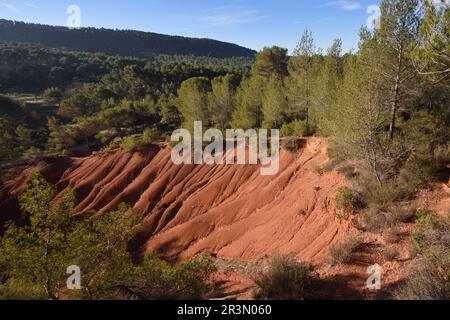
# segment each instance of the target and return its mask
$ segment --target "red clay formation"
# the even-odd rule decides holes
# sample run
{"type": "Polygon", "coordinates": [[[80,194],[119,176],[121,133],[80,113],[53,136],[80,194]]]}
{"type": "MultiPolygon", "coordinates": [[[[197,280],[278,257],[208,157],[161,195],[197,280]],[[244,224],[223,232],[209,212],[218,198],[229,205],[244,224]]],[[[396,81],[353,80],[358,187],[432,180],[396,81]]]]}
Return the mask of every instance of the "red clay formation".
{"type": "MultiPolygon", "coordinates": [[[[245,165],[188,165],[176,166],[171,161],[171,148],[167,145],[150,145],[131,153],[120,151],[95,155],[85,158],[65,158],[40,163],[36,168],[55,185],[61,193],[68,188],[75,190],[79,203],[76,208],[77,215],[93,209],[104,213],[116,209],[120,203],[126,203],[145,216],[136,245],[143,251],[156,251],[166,258],[173,260],[187,258],[205,251],[224,259],[257,260],[271,255],[275,252],[294,255],[303,261],[319,263],[324,261],[332,244],[342,241],[352,230],[350,223],[335,218],[333,200],[338,189],[346,183],[345,179],[334,171],[318,174],[314,168],[328,163],[325,140],[312,138],[305,141],[303,147],[295,152],[281,150],[279,174],[275,176],[261,176],[259,166],[245,165]]],[[[26,181],[27,171],[7,184],[0,191],[0,211],[2,215],[7,213],[18,215],[17,198],[26,181]]],[[[2,216],[0,221],[11,217],[2,216]]]]}

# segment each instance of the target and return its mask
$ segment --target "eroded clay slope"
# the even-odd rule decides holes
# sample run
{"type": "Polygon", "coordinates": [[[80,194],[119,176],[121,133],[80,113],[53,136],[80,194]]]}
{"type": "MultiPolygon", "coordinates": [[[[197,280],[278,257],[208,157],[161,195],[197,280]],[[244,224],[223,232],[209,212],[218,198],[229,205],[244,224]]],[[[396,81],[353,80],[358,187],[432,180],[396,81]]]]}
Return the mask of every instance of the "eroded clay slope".
{"type": "MultiPolygon", "coordinates": [[[[79,214],[91,210],[107,212],[116,208],[120,203],[127,203],[145,217],[137,243],[141,250],[155,250],[167,258],[173,259],[189,257],[205,250],[221,258],[252,260],[263,258],[276,252],[293,254],[304,261],[321,262],[326,256],[331,244],[341,241],[348,233],[350,228],[347,222],[341,222],[335,219],[333,201],[337,189],[345,184],[345,180],[334,171],[320,175],[313,168],[326,164],[329,160],[326,154],[326,146],[324,140],[313,138],[306,141],[303,147],[297,152],[281,151],[280,170],[277,176],[262,176],[258,166],[245,165],[189,165],[177,166],[172,163],[170,146],[164,145],[151,145],[130,154],[120,151],[110,154],[101,154],[81,159],[64,159],[39,164],[38,169],[55,184],[61,192],[69,188],[75,190],[79,203],[76,209],[79,214]]],[[[16,199],[26,180],[26,171],[22,176],[6,184],[0,192],[0,214],[3,219],[15,214],[16,199]]]]}

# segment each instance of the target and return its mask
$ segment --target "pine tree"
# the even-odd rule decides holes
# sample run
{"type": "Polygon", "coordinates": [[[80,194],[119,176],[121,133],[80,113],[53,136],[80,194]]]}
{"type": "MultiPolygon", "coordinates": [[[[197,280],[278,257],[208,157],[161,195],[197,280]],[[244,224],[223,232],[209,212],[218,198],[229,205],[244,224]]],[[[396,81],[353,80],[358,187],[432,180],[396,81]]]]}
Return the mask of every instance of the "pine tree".
{"type": "Polygon", "coordinates": [[[266,89],[264,90],[262,102],[262,109],[264,117],[264,127],[271,129],[274,128],[280,128],[283,122],[285,113],[287,108],[287,103],[285,95],[283,86],[283,82],[279,79],[277,77],[273,76],[267,85],[266,89]]]}
{"type": "Polygon", "coordinates": [[[339,112],[337,102],[339,95],[339,86],[341,85],[343,68],[342,61],[342,40],[336,39],[324,58],[323,66],[319,72],[312,91],[312,105],[311,116],[313,120],[318,126],[323,134],[329,134],[329,122],[334,120],[333,115],[339,112]]]}
{"type": "Polygon", "coordinates": [[[378,63],[374,72],[378,72],[381,76],[381,80],[379,85],[385,99],[382,103],[389,109],[390,116],[389,127],[389,138],[392,142],[396,133],[397,125],[398,115],[401,110],[407,110],[410,100],[416,93],[417,82],[415,78],[416,73],[410,60],[411,50],[417,38],[419,28],[420,20],[417,12],[418,8],[418,0],[383,0],[381,7],[381,28],[376,31],[378,63]]]}
{"type": "Polygon", "coordinates": [[[232,127],[245,129],[252,128],[257,128],[263,126],[264,117],[262,108],[264,92],[268,84],[273,77],[283,80],[287,73],[287,50],[275,46],[271,48],[265,48],[257,55],[255,63],[253,67],[251,77],[242,81],[238,89],[236,97],[236,109],[233,115],[232,127]]]}
{"type": "Polygon", "coordinates": [[[184,120],[184,127],[187,129],[193,129],[194,123],[196,121],[206,121],[205,125],[209,125],[210,117],[210,112],[208,102],[208,96],[211,86],[209,79],[204,77],[195,77],[187,80],[183,82],[178,92],[178,98],[177,102],[179,110],[183,116],[184,120]]]}
{"type": "Polygon", "coordinates": [[[209,94],[209,103],[211,116],[210,119],[214,125],[222,129],[229,127],[231,122],[235,104],[235,97],[238,80],[236,76],[230,74],[226,74],[228,75],[213,79],[212,84],[212,90],[209,94]]]}
{"type": "Polygon", "coordinates": [[[285,79],[289,104],[289,108],[292,120],[297,119],[305,120],[308,126],[310,119],[310,109],[312,105],[312,92],[316,75],[316,69],[317,65],[315,62],[317,52],[311,32],[306,29],[301,39],[293,53],[293,56],[289,59],[288,70],[289,76],[285,79]]]}
{"type": "Polygon", "coordinates": [[[450,6],[443,0],[436,4],[436,1],[422,0],[425,15],[421,27],[419,37],[419,43],[414,52],[414,60],[416,68],[420,74],[428,76],[435,82],[446,82],[449,86],[450,76],[450,6]]]}

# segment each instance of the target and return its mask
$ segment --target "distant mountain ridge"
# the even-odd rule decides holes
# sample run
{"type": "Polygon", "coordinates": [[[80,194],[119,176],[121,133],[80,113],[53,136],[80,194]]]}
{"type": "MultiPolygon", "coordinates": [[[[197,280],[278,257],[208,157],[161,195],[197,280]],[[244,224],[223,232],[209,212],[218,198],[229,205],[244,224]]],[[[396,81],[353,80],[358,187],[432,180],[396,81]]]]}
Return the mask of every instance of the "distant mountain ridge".
{"type": "Polygon", "coordinates": [[[183,55],[206,56],[219,58],[242,57],[255,57],[256,51],[235,44],[209,39],[201,39],[166,35],[148,32],[129,30],[119,30],[91,28],[71,29],[65,27],[53,26],[21,22],[0,19],[0,41],[19,42],[37,44],[48,47],[74,51],[103,53],[113,55],[132,56],[144,58],[154,55],[166,54],[171,55],[183,55]]]}

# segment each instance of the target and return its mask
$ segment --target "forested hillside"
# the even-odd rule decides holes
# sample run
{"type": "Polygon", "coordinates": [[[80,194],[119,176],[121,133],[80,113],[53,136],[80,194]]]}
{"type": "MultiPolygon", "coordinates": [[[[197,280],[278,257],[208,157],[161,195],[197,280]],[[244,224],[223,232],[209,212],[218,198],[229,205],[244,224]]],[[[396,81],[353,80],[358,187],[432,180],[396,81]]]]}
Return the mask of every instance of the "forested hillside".
{"type": "Polygon", "coordinates": [[[225,58],[218,58],[198,56],[172,55],[159,55],[146,59],[131,57],[112,56],[99,53],[87,53],[71,52],[48,48],[36,45],[5,42],[0,42],[0,90],[22,92],[37,92],[42,91],[49,87],[66,87],[73,84],[99,81],[102,77],[114,69],[118,69],[133,65],[146,69],[148,73],[152,73],[155,81],[174,81],[179,82],[194,76],[211,76],[229,73],[244,74],[248,73],[254,59],[245,57],[225,58]]]}
{"type": "Polygon", "coordinates": [[[255,51],[234,44],[208,39],[197,39],[177,36],[173,36],[129,30],[116,30],[87,28],[75,29],[12,21],[0,19],[0,41],[11,41],[38,44],[50,47],[74,51],[91,52],[98,52],[112,55],[133,56],[146,58],[155,55],[163,54],[174,55],[185,55],[208,56],[221,58],[234,57],[254,57],[255,51]]]}

